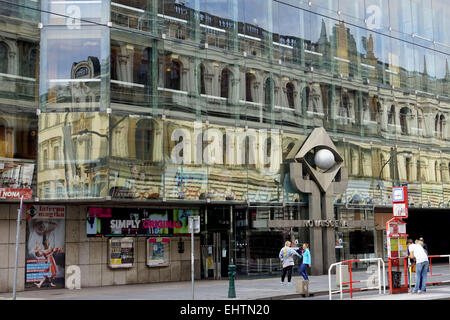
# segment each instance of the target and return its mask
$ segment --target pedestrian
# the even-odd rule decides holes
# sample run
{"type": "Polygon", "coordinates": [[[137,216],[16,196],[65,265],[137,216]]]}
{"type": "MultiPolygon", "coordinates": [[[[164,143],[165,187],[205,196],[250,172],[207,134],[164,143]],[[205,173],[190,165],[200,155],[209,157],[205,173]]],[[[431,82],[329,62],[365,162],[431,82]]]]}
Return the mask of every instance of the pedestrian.
{"type": "Polygon", "coordinates": [[[309,280],[307,273],[307,267],[311,268],[311,255],[309,249],[309,245],[308,243],[304,243],[303,245],[302,258],[300,268],[300,274],[303,276],[304,280],[310,281],[309,280]]]}
{"type": "Polygon", "coordinates": [[[408,280],[409,286],[411,289],[412,281],[412,273],[415,272],[415,266],[416,268],[415,262],[416,261],[408,256],[410,256],[409,247],[412,243],[413,245],[413,241],[412,239],[408,239],[407,243],[407,247],[408,265],[407,271],[408,275],[408,280]]]}
{"type": "Polygon", "coordinates": [[[421,244],[427,255],[428,255],[428,248],[425,242],[424,243],[424,239],[425,238],[421,237],[420,236],[419,241],[423,242],[421,244]]]}
{"type": "Polygon", "coordinates": [[[284,247],[280,250],[279,257],[280,258],[283,265],[281,280],[281,285],[284,285],[284,280],[287,273],[288,281],[288,285],[291,285],[292,270],[294,265],[294,260],[293,258],[295,255],[299,257],[300,255],[292,248],[291,247],[291,243],[290,241],[286,241],[284,247]]]}
{"type": "Polygon", "coordinates": [[[425,294],[426,290],[427,270],[429,265],[428,257],[423,248],[420,244],[419,240],[415,240],[415,244],[410,244],[408,248],[410,253],[409,258],[415,258],[416,262],[416,281],[414,289],[412,293],[425,294]]]}

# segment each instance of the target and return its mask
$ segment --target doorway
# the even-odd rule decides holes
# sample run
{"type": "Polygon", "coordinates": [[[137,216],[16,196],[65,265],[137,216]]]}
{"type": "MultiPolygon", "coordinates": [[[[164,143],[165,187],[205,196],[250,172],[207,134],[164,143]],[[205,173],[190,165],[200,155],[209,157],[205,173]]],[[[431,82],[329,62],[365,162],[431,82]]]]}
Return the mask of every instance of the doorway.
{"type": "Polygon", "coordinates": [[[220,279],[228,277],[228,266],[231,259],[230,254],[230,225],[231,227],[230,207],[217,207],[211,206],[206,208],[205,213],[205,229],[201,240],[202,268],[203,278],[212,279],[220,279]]]}

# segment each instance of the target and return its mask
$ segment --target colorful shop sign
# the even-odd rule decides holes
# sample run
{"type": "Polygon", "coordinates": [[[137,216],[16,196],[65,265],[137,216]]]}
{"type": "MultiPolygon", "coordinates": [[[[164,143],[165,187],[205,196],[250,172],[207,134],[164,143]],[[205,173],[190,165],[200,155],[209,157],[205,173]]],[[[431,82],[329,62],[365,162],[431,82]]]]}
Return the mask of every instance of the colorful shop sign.
{"type": "Polygon", "coordinates": [[[188,233],[187,228],[187,217],[190,215],[198,215],[198,210],[188,209],[179,209],[173,210],[169,209],[115,208],[89,208],[87,215],[87,222],[86,224],[87,236],[92,237],[104,236],[105,237],[131,237],[135,236],[142,237],[179,235],[188,233]]]}
{"type": "Polygon", "coordinates": [[[0,188],[0,199],[5,200],[20,200],[23,195],[23,200],[28,200],[32,198],[32,189],[28,189],[8,188],[0,188]]]}

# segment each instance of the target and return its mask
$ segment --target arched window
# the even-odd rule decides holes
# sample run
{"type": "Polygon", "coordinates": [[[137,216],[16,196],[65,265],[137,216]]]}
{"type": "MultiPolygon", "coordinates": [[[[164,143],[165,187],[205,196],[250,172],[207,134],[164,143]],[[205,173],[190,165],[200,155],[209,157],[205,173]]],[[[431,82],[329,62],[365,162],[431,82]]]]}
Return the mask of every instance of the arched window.
{"type": "Polygon", "coordinates": [[[199,80],[200,94],[206,94],[205,81],[205,68],[203,64],[200,64],[200,78],[199,80]]]}
{"type": "Polygon", "coordinates": [[[444,115],[441,115],[439,121],[439,125],[440,137],[443,138],[444,138],[444,133],[445,123],[445,119],[444,115]]]}
{"type": "Polygon", "coordinates": [[[165,87],[169,89],[178,90],[182,89],[181,88],[181,64],[177,61],[173,60],[172,59],[166,69],[166,79],[165,87]]]}
{"type": "Polygon", "coordinates": [[[437,161],[435,163],[435,180],[436,182],[440,182],[439,169],[439,165],[437,161]]]}
{"type": "Polygon", "coordinates": [[[417,160],[416,165],[417,177],[416,181],[420,181],[421,179],[421,164],[420,160],[417,160]]]}
{"type": "Polygon", "coordinates": [[[152,139],[153,125],[151,120],[142,120],[138,121],[135,133],[135,142],[136,158],[140,160],[147,161],[153,159],[152,155],[153,149],[152,139]]]}
{"type": "Polygon", "coordinates": [[[256,79],[254,75],[254,74],[247,72],[245,76],[246,78],[246,101],[250,102],[254,102],[253,89],[254,82],[256,79]]]}
{"type": "Polygon", "coordinates": [[[220,86],[221,97],[224,98],[229,98],[230,82],[230,71],[226,68],[224,68],[221,73],[220,86]]]}
{"type": "Polygon", "coordinates": [[[434,129],[437,136],[439,132],[439,115],[438,113],[435,117],[435,129],[434,129]]]}
{"type": "Polygon", "coordinates": [[[8,47],[5,42],[0,42],[0,73],[8,73],[8,47]]]}
{"type": "Polygon", "coordinates": [[[405,135],[409,134],[408,133],[407,118],[408,112],[409,114],[409,109],[406,107],[405,107],[400,110],[400,119],[401,133],[405,135]]]}
{"type": "Polygon", "coordinates": [[[271,106],[273,104],[274,90],[274,82],[272,78],[268,77],[265,82],[265,88],[264,101],[265,105],[271,106]]]}
{"type": "Polygon", "coordinates": [[[396,106],[392,105],[390,111],[388,115],[388,124],[394,125],[396,124],[395,115],[395,107],[396,106]]]}
{"type": "Polygon", "coordinates": [[[294,108],[295,107],[294,94],[294,86],[290,81],[286,86],[286,93],[287,97],[288,105],[290,108],[294,108]]]}

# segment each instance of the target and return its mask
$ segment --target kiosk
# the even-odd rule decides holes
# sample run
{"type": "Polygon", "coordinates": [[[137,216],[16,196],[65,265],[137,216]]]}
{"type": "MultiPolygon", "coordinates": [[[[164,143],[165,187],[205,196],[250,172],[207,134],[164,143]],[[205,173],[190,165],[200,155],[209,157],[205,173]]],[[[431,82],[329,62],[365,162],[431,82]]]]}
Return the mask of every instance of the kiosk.
{"type": "Polygon", "coordinates": [[[408,292],[408,257],[407,242],[406,223],[402,219],[408,217],[408,208],[407,187],[400,187],[396,188],[393,188],[393,194],[392,198],[393,206],[393,218],[386,223],[386,240],[388,252],[389,279],[390,293],[401,293],[408,292]],[[402,271],[403,269],[404,279],[404,284],[401,283],[402,275],[402,271]]]}

